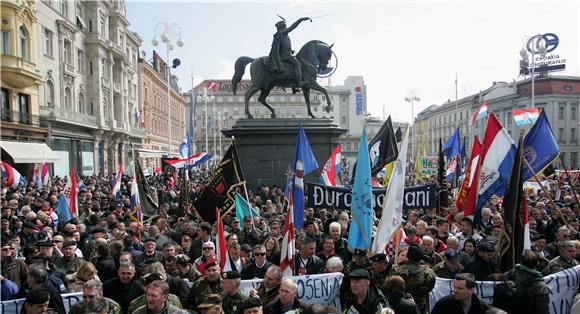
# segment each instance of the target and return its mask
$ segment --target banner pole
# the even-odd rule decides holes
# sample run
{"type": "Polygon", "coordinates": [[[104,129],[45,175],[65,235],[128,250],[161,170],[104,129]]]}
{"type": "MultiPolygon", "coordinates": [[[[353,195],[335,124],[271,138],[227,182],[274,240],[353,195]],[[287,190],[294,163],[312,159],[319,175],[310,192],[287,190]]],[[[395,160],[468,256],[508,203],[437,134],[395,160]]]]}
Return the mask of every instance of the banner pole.
{"type": "Polygon", "coordinates": [[[559,154],[559,157],[565,172],[568,179],[574,196],[576,201],[575,211],[578,213],[580,210],[580,202],[578,197],[575,191],[573,186],[573,182],[571,177],[566,167],[563,159],[561,154],[559,154]]]}

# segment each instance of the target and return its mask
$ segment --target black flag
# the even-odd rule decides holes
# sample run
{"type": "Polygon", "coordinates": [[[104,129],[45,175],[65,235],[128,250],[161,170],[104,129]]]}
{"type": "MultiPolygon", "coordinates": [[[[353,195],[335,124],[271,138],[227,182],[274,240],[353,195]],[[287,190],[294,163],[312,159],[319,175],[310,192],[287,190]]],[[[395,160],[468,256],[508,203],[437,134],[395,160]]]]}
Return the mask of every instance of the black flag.
{"type": "Polygon", "coordinates": [[[437,213],[440,214],[442,213],[442,209],[448,207],[448,194],[447,187],[445,166],[444,157],[444,153],[442,147],[442,141],[443,140],[439,139],[439,147],[438,170],[438,178],[437,176],[438,184],[438,200],[437,213]]]}
{"type": "MultiPolygon", "coordinates": [[[[189,185],[188,176],[187,172],[189,171],[185,165],[182,167],[181,176],[180,194],[178,200],[177,216],[180,217],[184,216],[185,212],[185,207],[189,207],[190,203],[189,196],[189,185]]],[[[174,170],[177,171],[177,169],[174,170]]]]}
{"type": "MultiPolygon", "coordinates": [[[[212,224],[216,221],[215,207],[219,208],[220,212],[223,213],[235,205],[235,194],[237,190],[245,184],[244,178],[240,164],[234,140],[214,171],[214,173],[200,194],[193,203],[193,206],[199,215],[203,220],[212,224]]],[[[244,189],[239,189],[238,194],[245,195],[244,189]]]]}
{"type": "Polygon", "coordinates": [[[524,208],[523,175],[522,171],[523,163],[523,137],[520,136],[519,142],[510,176],[508,180],[508,186],[503,201],[504,214],[505,219],[503,224],[504,228],[501,241],[502,245],[500,253],[500,261],[499,265],[502,272],[512,269],[520,261],[524,248],[524,225],[523,212],[524,208]]]}
{"type": "Polygon", "coordinates": [[[396,142],[398,143],[402,141],[402,132],[400,127],[398,127],[397,131],[395,133],[396,142]]]}
{"type": "MultiPolygon", "coordinates": [[[[154,215],[158,213],[158,204],[156,195],[152,194],[148,183],[143,172],[138,156],[135,160],[135,174],[139,192],[142,213],[146,215],[154,215]]],[[[136,156],[134,152],[132,156],[136,156]]]]}
{"type": "MultiPolygon", "coordinates": [[[[381,171],[387,164],[396,160],[398,155],[397,141],[392,124],[391,117],[389,116],[379,131],[369,143],[369,153],[371,160],[371,174],[373,177],[381,171]]],[[[353,176],[354,178],[354,171],[353,176]]]]}

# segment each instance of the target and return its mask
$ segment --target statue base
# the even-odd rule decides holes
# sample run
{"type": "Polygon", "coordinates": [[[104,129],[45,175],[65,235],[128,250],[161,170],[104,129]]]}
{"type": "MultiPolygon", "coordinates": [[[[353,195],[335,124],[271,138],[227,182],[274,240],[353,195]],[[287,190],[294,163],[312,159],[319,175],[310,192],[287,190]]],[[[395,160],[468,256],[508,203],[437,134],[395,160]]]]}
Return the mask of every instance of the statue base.
{"type": "Polygon", "coordinates": [[[284,189],[288,174],[292,170],[296,152],[296,145],[298,134],[299,122],[303,127],[320,168],[306,177],[304,182],[319,182],[321,169],[338,143],[338,138],[348,131],[338,127],[332,119],[317,119],[277,118],[275,119],[239,119],[231,129],[221,131],[224,135],[235,138],[241,164],[248,189],[257,192],[260,185],[271,186],[275,185],[284,189]]]}

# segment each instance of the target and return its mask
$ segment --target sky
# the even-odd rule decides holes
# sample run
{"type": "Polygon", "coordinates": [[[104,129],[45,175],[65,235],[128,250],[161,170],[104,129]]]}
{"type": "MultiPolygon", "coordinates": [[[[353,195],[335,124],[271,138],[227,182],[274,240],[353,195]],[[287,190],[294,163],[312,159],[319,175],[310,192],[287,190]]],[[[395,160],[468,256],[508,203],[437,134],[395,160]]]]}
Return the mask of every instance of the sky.
{"type": "MultiPolygon", "coordinates": [[[[566,70],[555,75],[580,76],[580,1],[513,2],[492,0],[484,2],[464,1],[415,1],[395,2],[391,1],[355,2],[336,1],[256,2],[239,1],[219,2],[126,0],[126,7],[130,28],[143,39],[142,48],[149,60],[155,48],[167,60],[165,44],[154,48],[151,41],[158,23],[167,22],[179,24],[184,45],[171,51],[169,59],[180,58],[181,66],[171,72],[178,76],[181,88],[185,91],[196,85],[204,79],[232,79],[235,60],[241,56],[259,57],[268,54],[278,18],[277,14],[285,18],[289,25],[300,17],[318,17],[303,23],[290,34],[294,51],[298,51],[303,44],[315,38],[332,45],[338,60],[338,66],[331,78],[331,85],[341,85],[347,76],[363,76],[367,87],[367,104],[369,113],[375,116],[392,115],[396,120],[411,121],[411,106],[404,98],[414,89],[420,100],[414,104],[414,115],[431,105],[440,105],[449,100],[455,100],[457,76],[457,93],[459,99],[486,89],[497,81],[511,82],[518,79],[520,51],[529,37],[536,34],[555,33],[559,39],[559,45],[553,52],[566,60],[566,70]]],[[[249,68],[244,78],[249,79],[249,68]]]]}

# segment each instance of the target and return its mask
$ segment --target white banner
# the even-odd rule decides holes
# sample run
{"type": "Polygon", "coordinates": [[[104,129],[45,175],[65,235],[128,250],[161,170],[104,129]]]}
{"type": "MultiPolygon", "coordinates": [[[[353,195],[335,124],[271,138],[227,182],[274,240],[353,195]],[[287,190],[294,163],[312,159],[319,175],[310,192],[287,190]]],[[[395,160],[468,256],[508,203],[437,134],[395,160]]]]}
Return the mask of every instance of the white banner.
{"type": "MultiPolygon", "coordinates": [[[[5,314],[20,313],[24,304],[25,299],[15,299],[17,300],[3,301],[1,303],[0,310],[0,314],[5,314]]],[[[82,302],[82,291],[77,293],[72,293],[62,294],[62,296],[66,312],[68,313],[73,306],[79,302],[82,302]]]]}
{"type": "MultiPolygon", "coordinates": [[[[342,273],[328,273],[330,274],[325,274],[301,276],[295,276],[291,278],[298,284],[298,291],[297,296],[299,300],[305,304],[310,304],[317,303],[326,306],[333,306],[340,310],[341,309],[339,296],[341,283],[344,276],[342,273]]],[[[241,289],[243,293],[248,294],[251,289],[257,289],[262,281],[262,279],[255,279],[251,280],[243,280],[241,283],[241,289]]]]}
{"type": "MultiPolygon", "coordinates": [[[[548,287],[550,302],[550,314],[569,314],[574,296],[579,291],[580,281],[580,265],[576,267],[564,270],[554,274],[544,277],[544,281],[548,287]]],[[[437,278],[435,286],[428,297],[431,310],[436,302],[443,297],[451,294],[454,282],[450,279],[437,278]]],[[[476,295],[486,304],[491,304],[493,300],[494,286],[501,282],[487,281],[476,281],[476,295]]]]}

